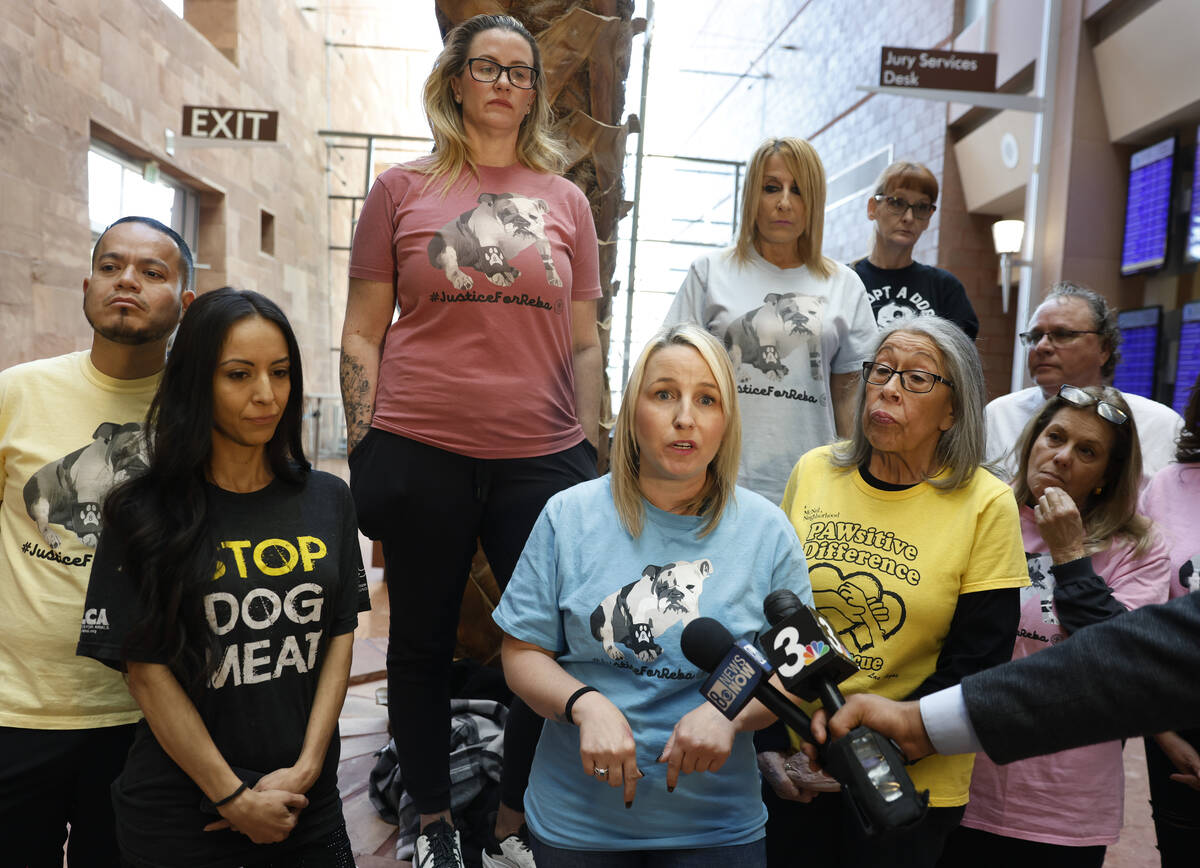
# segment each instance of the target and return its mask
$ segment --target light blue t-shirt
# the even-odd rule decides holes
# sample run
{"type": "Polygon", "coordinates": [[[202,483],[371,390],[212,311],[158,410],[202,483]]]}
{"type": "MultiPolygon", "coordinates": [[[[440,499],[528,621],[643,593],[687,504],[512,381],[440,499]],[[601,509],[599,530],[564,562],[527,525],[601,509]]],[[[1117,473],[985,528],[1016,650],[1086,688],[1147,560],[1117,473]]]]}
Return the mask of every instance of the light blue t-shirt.
{"type": "Polygon", "coordinates": [[[684,625],[697,616],[715,617],[737,638],[753,639],[767,627],[761,605],[768,592],[787,587],[812,604],[805,556],[793,528],[781,510],[750,490],[738,488],[717,529],[702,539],[696,539],[704,519],[664,512],[646,504],[646,522],[640,538],[634,540],[619,523],[607,476],[560,492],[549,501],[538,520],[493,618],[508,635],[557,653],[557,662],[575,677],[599,690],[623,712],[632,729],[644,778],[639,780],[633,809],[625,809],[622,790],[583,775],[577,726],[547,720],[537,749],[525,802],[527,824],[538,838],[554,847],[577,850],[676,849],[746,844],[762,837],[765,819],[752,735],[739,734],[730,757],[719,771],[681,775],[674,793],[666,792],[666,765],[656,762],[678,720],[705,701],[698,690],[706,675],[685,659],[679,644],[684,625]]]}

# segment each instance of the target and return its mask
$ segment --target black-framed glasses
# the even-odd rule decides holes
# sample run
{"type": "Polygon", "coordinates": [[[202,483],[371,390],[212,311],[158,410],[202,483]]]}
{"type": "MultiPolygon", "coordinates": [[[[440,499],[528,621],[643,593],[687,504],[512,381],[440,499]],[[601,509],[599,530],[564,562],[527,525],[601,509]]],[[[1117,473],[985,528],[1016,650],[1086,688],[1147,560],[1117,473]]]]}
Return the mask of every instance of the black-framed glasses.
{"type": "Polygon", "coordinates": [[[1067,384],[1062,384],[1058,391],[1058,396],[1071,405],[1078,408],[1086,408],[1094,405],[1099,416],[1114,425],[1122,425],[1128,421],[1128,414],[1112,403],[1097,398],[1090,394],[1082,388],[1067,384]]]}
{"type": "Polygon", "coordinates": [[[922,202],[911,203],[903,198],[879,193],[872,196],[876,202],[884,206],[889,213],[895,216],[903,216],[908,209],[912,210],[915,219],[921,221],[928,220],[936,210],[936,204],[922,202]]]}
{"type": "Polygon", "coordinates": [[[937,374],[919,369],[903,370],[897,370],[883,364],[874,362],[864,362],[862,368],[862,375],[865,382],[872,385],[882,386],[887,384],[894,375],[899,375],[902,388],[913,393],[929,393],[938,382],[942,383],[949,387],[953,388],[953,383],[947,379],[937,374]]]}
{"type": "Polygon", "coordinates": [[[1051,345],[1057,348],[1072,344],[1080,337],[1086,334],[1102,334],[1096,330],[1075,330],[1059,329],[1047,332],[1037,329],[1032,329],[1029,331],[1021,333],[1018,336],[1024,346],[1030,348],[1039,344],[1043,337],[1049,338],[1051,345]]]}
{"type": "Polygon", "coordinates": [[[512,86],[522,89],[532,89],[535,85],[538,73],[535,68],[523,65],[506,66],[485,58],[470,58],[467,63],[472,78],[482,83],[492,83],[498,80],[502,73],[507,74],[508,80],[512,86]]]}

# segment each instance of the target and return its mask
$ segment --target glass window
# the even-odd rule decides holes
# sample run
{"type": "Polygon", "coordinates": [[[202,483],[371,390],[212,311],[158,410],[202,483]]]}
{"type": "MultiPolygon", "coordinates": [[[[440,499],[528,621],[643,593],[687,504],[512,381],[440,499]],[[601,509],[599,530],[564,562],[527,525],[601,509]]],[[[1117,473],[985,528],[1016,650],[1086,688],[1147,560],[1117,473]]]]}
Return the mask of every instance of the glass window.
{"type": "Polygon", "coordinates": [[[197,234],[198,196],[194,191],[154,170],[147,172],[145,162],[128,157],[103,142],[93,141],[88,156],[88,187],[89,221],[94,241],[106,226],[123,216],[136,215],[154,218],[176,230],[195,251],[197,234]]]}

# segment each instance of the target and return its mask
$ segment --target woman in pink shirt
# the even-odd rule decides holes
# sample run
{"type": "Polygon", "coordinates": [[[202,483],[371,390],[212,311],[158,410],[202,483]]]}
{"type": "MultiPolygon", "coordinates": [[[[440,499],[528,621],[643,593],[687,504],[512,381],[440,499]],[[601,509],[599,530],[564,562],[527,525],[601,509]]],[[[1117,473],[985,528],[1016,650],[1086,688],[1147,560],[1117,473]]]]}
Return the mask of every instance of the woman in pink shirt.
{"type": "MultiPolygon", "coordinates": [[[[1142,462],[1135,423],[1123,397],[1115,388],[1062,386],[1025,428],[1016,447],[1020,468],[1012,486],[1018,502],[1031,586],[1025,589],[1013,659],[1024,657],[1068,639],[1076,631],[1142,605],[1166,601],[1170,565],[1165,545],[1147,518],[1136,511],[1142,462]]],[[[982,868],[1039,862],[1060,866],[1100,868],[1108,845],[1116,842],[1123,819],[1123,780],[1122,743],[1113,741],[998,766],[982,754],[977,755],[968,804],[961,828],[952,834],[940,865],[982,868]]]]}
{"type": "MultiPolygon", "coordinates": [[[[1143,494],[1143,510],[1162,530],[1169,546],[1171,576],[1169,597],[1175,598],[1200,589],[1200,540],[1196,531],[1200,523],[1200,381],[1198,377],[1184,414],[1184,425],[1178,440],[1176,461],[1156,473],[1143,494]]],[[[1182,868],[1195,864],[1200,844],[1200,729],[1181,732],[1164,732],[1145,739],[1149,787],[1162,868],[1182,868]]]]}
{"type": "MultiPolygon", "coordinates": [[[[460,604],[478,539],[503,590],[543,504],[556,492],[595,476],[602,374],[595,301],[601,295],[595,227],[585,194],[559,174],[565,163],[563,147],[550,132],[551,112],[537,44],[523,25],[507,15],[476,15],[451,31],[424,89],[424,105],[436,146],[431,156],[382,172],[363,203],[352,246],[341,360],[341,383],[347,422],[351,484],[362,532],[382,543],[391,610],[387,661],[391,723],[403,779],[421,817],[413,862],[423,868],[462,868],[460,841],[450,814],[449,679],[460,604]]],[[[541,720],[521,703],[514,704],[505,730],[505,769],[496,834],[483,858],[487,868],[533,868],[521,834],[522,794],[541,720]]]]}

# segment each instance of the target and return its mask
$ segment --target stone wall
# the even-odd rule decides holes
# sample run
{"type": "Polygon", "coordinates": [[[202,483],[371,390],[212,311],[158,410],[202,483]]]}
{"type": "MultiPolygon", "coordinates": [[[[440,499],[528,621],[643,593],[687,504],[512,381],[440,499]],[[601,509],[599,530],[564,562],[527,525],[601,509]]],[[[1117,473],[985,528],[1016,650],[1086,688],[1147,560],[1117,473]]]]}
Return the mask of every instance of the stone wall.
{"type": "MultiPolygon", "coordinates": [[[[87,156],[92,138],[102,139],[136,159],[156,159],[162,171],[200,193],[197,287],[202,291],[227,284],[257,290],[279,302],[291,318],[303,349],[308,392],[337,392],[335,348],[339,342],[345,273],[331,274],[326,189],[326,145],[319,133],[331,119],[361,131],[424,134],[424,128],[411,129],[405,55],[380,52],[350,68],[339,60],[328,81],[331,91],[354,95],[327,107],[324,17],[302,12],[295,0],[187,0],[182,21],[157,0],[37,0],[6,4],[0,23],[0,324],[0,367],[88,346],[91,334],[81,314],[81,287],[90,256],[87,156]],[[184,103],[279,110],[279,144],[166,149],[166,130],[179,131],[184,103]],[[273,253],[261,250],[260,222],[262,211],[273,216],[273,253]]],[[[421,12],[433,22],[432,4],[421,12]]]]}

